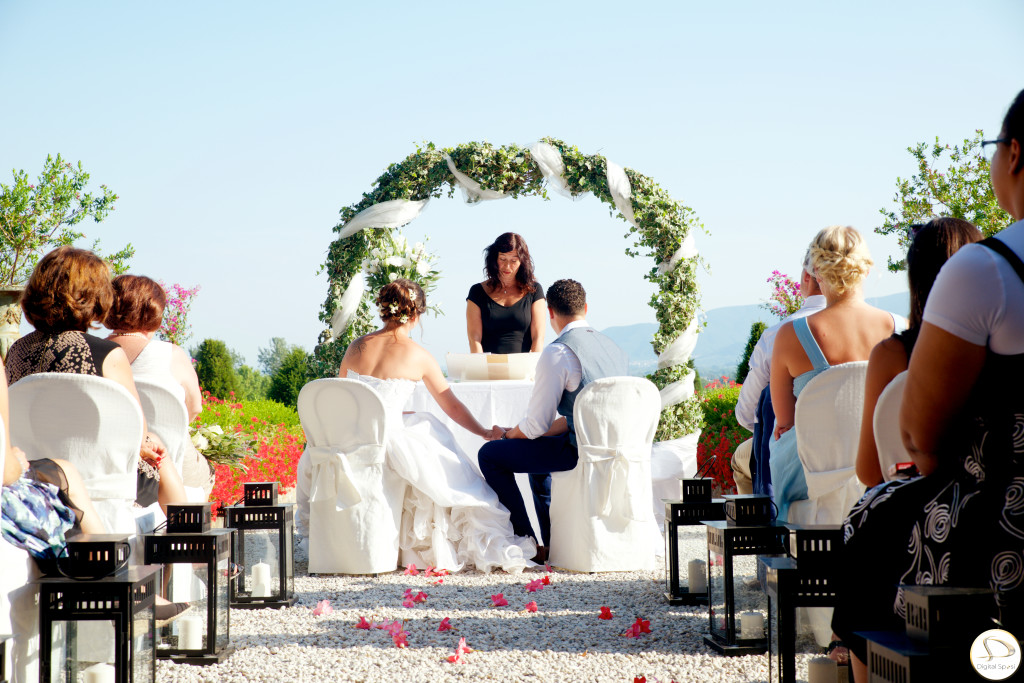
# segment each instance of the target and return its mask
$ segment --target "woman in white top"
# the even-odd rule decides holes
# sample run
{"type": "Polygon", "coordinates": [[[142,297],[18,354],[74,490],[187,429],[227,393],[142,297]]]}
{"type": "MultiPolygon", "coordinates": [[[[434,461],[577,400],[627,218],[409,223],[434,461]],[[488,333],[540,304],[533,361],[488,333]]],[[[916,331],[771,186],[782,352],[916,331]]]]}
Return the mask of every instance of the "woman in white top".
{"type": "Polygon", "coordinates": [[[855,632],[882,630],[901,626],[904,603],[900,583],[990,588],[996,596],[988,613],[979,613],[978,633],[994,626],[989,617],[1010,633],[1020,634],[1024,623],[1024,503],[1024,385],[1024,182],[1024,90],[1010,106],[997,139],[982,144],[993,148],[990,175],[996,199],[1016,222],[989,239],[961,248],[943,267],[926,302],[920,333],[911,356],[900,418],[904,444],[923,477],[904,482],[888,482],[869,491],[846,519],[844,570],[847,574],[832,625],[854,653],[856,680],[866,681],[865,648],[856,642],[855,632]],[[894,521],[898,521],[903,534],[893,534],[894,521]]]}
{"type": "MultiPolygon", "coordinates": [[[[165,292],[157,282],[145,276],[119,275],[113,280],[114,302],[105,320],[106,327],[114,331],[108,338],[121,346],[128,358],[134,379],[154,382],[165,386],[184,402],[190,422],[202,411],[202,401],[198,378],[187,353],[177,345],[154,338],[161,326],[166,300],[165,292]]],[[[192,447],[190,439],[186,438],[182,477],[185,486],[203,488],[207,495],[213,487],[210,468],[205,459],[192,447]]]]}
{"type": "Polygon", "coordinates": [[[501,427],[484,428],[453,393],[432,355],[408,337],[426,308],[425,294],[417,283],[400,278],[382,288],[376,300],[384,327],[352,342],[343,358],[339,376],[366,382],[382,395],[390,417],[387,446],[388,464],[411,485],[405,501],[401,537],[402,563],[422,563],[456,571],[468,563],[483,571],[498,568],[514,571],[530,566],[537,549],[532,539],[514,536],[507,511],[479,473],[471,458],[461,451],[447,428],[427,414],[403,414],[402,410],[417,383],[422,381],[436,402],[454,422],[486,440],[500,439],[504,433],[501,427]]]}

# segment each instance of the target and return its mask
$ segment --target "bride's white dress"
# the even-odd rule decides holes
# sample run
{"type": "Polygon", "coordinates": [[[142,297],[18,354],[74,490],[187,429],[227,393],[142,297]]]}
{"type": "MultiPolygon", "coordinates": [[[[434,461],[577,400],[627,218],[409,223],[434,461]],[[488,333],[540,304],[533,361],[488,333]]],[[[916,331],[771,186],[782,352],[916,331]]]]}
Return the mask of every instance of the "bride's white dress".
{"type": "Polygon", "coordinates": [[[533,539],[514,536],[508,512],[465,454],[461,452],[448,428],[430,414],[424,413],[403,414],[403,409],[416,386],[415,382],[405,379],[380,379],[348,371],[347,377],[369,384],[382,396],[388,414],[387,463],[410,485],[405,497],[399,541],[402,565],[413,563],[421,568],[431,566],[457,571],[467,564],[485,572],[495,568],[516,572],[535,564],[529,560],[537,553],[533,539]]]}

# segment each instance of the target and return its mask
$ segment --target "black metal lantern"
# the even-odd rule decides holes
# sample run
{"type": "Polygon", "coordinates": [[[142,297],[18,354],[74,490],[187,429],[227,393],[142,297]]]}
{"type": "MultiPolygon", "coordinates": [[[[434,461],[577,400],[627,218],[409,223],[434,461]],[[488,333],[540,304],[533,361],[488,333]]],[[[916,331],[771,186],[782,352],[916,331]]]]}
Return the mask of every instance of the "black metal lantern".
{"type": "Polygon", "coordinates": [[[13,637],[10,635],[0,635],[0,683],[8,683],[7,672],[7,661],[8,663],[7,650],[8,642],[13,637]]]}
{"type": "Polygon", "coordinates": [[[843,543],[842,528],[838,525],[813,525],[803,526],[788,524],[791,557],[762,557],[758,559],[766,570],[766,588],[768,599],[769,683],[793,683],[797,680],[796,671],[796,608],[801,607],[821,608],[834,606],[837,597],[835,586],[838,561],[837,554],[843,543]]]}
{"type": "Polygon", "coordinates": [[[694,526],[700,529],[702,541],[706,540],[706,532],[700,522],[707,520],[725,520],[725,499],[712,499],[712,480],[708,478],[691,479],[682,479],[682,500],[665,500],[665,558],[666,598],[670,605],[686,605],[706,604],[708,599],[708,570],[706,562],[706,548],[703,543],[699,553],[686,552],[687,540],[693,540],[694,526]]]}
{"type": "Polygon", "coordinates": [[[757,555],[785,555],[788,529],[771,521],[771,501],[769,497],[757,495],[726,495],[726,521],[704,521],[708,529],[709,605],[709,634],[703,640],[720,654],[731,655],[760,654],[766,652],[765,619],[767,612],[767,597],[757,584],[757,555]],[[746,525],[740,525],[731,520],[743,520],[746,525]]]}
{"type": "Polygon", "coordinates": [[[293,548],[294,521],[293,504],[278,504],[278,482],[244,483],[243,505],[226,506],[226,526],[236,531],[232,543],[231,562],[242,569],[230,582],[230,607],[242,608],[282,607],[294,605],[293,548]]]}
{"type": "Polygon", "coordinates": [[[169,623],[157,626],[156,653],[158,658],[191,664],[218,664],[235,650],[230,645],[229,593],[228,582],[232,529],[211,529],[211,503],[200,504],[172,504],[167,506],[167,523],[165,532],[145,535],[143,539],[146,564],[167,567],[161,593],[170,602],[189,602],[189,610],[169,623]]]}
{"type": "MultiPolygon", "coordinates": [[[[858,633],[867,640],[867,664],[870,680],[910,683],[939,680],[979,680],[978,663],[971,658],[972,643],[980,634],[997,627],[993,621],[994,601],[991,589],[961,588],[945,586],[904,586],[905,631],[858,633]]],[[[1000,660],[982,658],[982,662],[999,666],[1000,660]]]]}
{"type": "Polygon", "coordinates": [[[60,559],[60,569],[66,576],[40,578],[37,583],[40,587],[40,681],[47,683],[154,683],[155,674],[154,604],[161,572],[160,567],[136,566],[119,569],[128,559],[128,537],[113,535],[83,535],[68,541],[68,557],[60,559]]]}

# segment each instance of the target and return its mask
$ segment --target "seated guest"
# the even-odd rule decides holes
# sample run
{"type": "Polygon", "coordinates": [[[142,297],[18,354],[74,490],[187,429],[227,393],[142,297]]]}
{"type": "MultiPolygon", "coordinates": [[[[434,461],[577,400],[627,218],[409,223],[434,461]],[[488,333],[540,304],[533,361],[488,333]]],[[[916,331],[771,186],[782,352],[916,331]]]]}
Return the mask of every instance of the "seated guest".
{"type": "Polygon", "coordinates": [[[925,302],[941,267],[963,245],[979,241],[984,237],[977,228],[967,221],[955,218],[937,218],[924,225],[915,226],[906,260],[910,292],[910,305],[909,324],[907,329],[880,342],[871,352],[866,380],[864,410],[856,466],[857,478],[869,488],[882,483],[884,474],[881,470],[873,427],[874,412],[879,396],[892,379],[907,369],[911,352],[920,330],[925,302]]]}
{"type": "MultiPolygon", "coordinates": [[[[132,275],[119,275],[113,279],[114,302],[106,317],[105,326],[113,331],[108,337],[123,349],[129,361],[134,379],[157,382],[172,389],[184,403],[190,423],[202,410],[202,398],[198,379],[190,358],[184,350],[169,342],[154,338],[162,324],[166,298],[163,287],[148,277],[132,275]]],[[[212,472],[207,460],[192,446],[191,439],[185,438],[186,452],[182,475],[184,485],[203,489],[208,497],[213,485],[212,472]]]]}
{"type": "Polygon", "coordinates": [[[552,327],[559,336],[554,342],[545,348],[537,364],[535,385],[524,420],[506,432],[502,439],[484,444],[479,453],[480,469],[488,483],[511,514],[512,525],[516,535],[534,535],[522,497],[514,477],[516,472],[530,473],[543,545],[538,554],[538,561],[546,560],[546,549],[550,539],[550,472],[574,469],[578,459],[573,419],[573,408],[576,397],[587,384],[599,378],[628,375],[628,356],[610,339],[590,327],[585,318],[588,309],[585,291],[580,283],[567,279],[556,281],[547,291],[548,309],[552,327]]]}
{"type": "MultiPolygon", "coordinates": [[[[94,508],[79,474],[73,463],[60,459],[39,459],[28,462],[22,450],[11,445],[7,384],[4,380],[0,385],[0,419],[4,430],[5,452],[2,499],[4,538],[41,559],[56,559],[64,545],[65,539],[78,533],[104,534],[107,530],[94,508]]],[[[0,371],[4,367],[0,360],[0,371]]]]}
{"type": "Polygon", "coordinates": [[[794,430],[794,417],[797,397],[810,380],[833,365],[866,360],[877,343],[903,327],[892,314],[866,304],[862,292],[862,283],[873,262],[861,235],[852,227],[832,226],[819,232],[811,244],[810,253],[814,275],[827,303],[824,309],[812,315],[782,324],[775,338],[771,363],[770,390],[775,416],[774,440],[770,443],[770,468],[775,502],[779,510],[778,521],[787,521],[790,503],[807,498],[807,487],[794,430]]]}
{"type": "MultiPolygon", "coordinates": [[[[404,503],[404,518],[399,543],[404,563],[424,564],[455,571],[470,563],[484,573],[496,567],[513,572],[532,565],[529,559],[537,548],[529,538],[515,538],[508,514],[476,470],[470,457],[457,448],[453,435],[441,422],[413,413],[403,417],[403,409],[418,382],[422,381],[434,400],[451,419],[465,429],[485,439],[501,438],[501,427],[486,428],[478,422],[450,388],[433,356],[408,336],[428,307],[422,287],[401,277],[381,289],[376,300],[383,327],[352,342],[347,349],[339,371],[340,378],[356,380],[374,388],[382,397],[390,417],[387,432],[387,464],[411,486],[404,503]]],[[[297,496],[300,505],[308,505],[312,481],[308,456],[304,454],[299,464],[297,496]]]]}
{"type": "Polygon", "coordinates": [[[501,235],[485,249],[485,281],[472,286],[467,297],[467,329],[471,353],[522,353],[540,350],[543,346],[546,320],[543,287],[534,279],[534,265],[526,243],[520,235],[509,232],[501,235]]]}
{"type": "Polygon", "coordinates": [[[742,385],[735,412],[738,422],[754,434],[751,445],[746,452],[747,458],[733,456],[734,468],[745,474],[752,493],[773,496],[769,465],[769,445],[773,435],[775,417],[770,397],[769,383],[772,353],[776,336],[780,328],[785,324],[820,311],[826,306],[826,301],[814,276],[809,248],[802,263],[799,294],[804,299],[801,308],[778,323],[764,330],[750,357],[748,374],[742,385]]]}
{"type": "MultiPolygon", "coordinates": [[[[36,330],[16,341],[11,347],[7,358],[6,377],[8,385],[34,373],[56,372],[102,376],[123,385],[138,402],[138,397],[127,356],[117,344],[85,332],[104,320],[113,300],[110,269],[107,263],[90,251],[62,245],[40,259],[23,292],[21,304],[26,318],[36,330]]],[[[143,508],[157,501],[165,508],[167,503],[184,502],[185,497],[180,478],[173,464],[162,459],[164,449],[155,436],[148,433],[140,447],[137,502],[143,508]]]]}
{"type": "Polygon", "coordinates": [[[1024,458],[1020,440],[1024,395],[1019,379],[1024,373],[1024,93],[1019,92],[1010,106],[997,139],[981,143],[992,150],[990,176],[997,203],[1017,221],[989,239],[963,247],[943,266],[926,301],[920,329],[911,358],[899,417],[904,444],[922,477],[891,481],[870,489],[851,511],[844,525],[845,540],[833,627],[853,652],[856,681],[867,681],[865,641],[855,633],[902,628],[906,609],[900,584],[988,588],[995,594],[989,615],[1000,628],[1019,635],[1024,627],[1024,523],[1020,503],[1024,477],[1024,458]]]}

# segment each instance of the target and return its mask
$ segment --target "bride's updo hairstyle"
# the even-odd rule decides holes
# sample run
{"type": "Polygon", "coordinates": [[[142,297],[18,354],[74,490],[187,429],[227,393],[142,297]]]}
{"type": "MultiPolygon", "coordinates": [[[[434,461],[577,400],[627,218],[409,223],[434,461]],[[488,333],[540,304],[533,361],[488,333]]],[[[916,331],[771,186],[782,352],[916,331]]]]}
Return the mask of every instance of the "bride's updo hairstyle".
{"type": "Polygon", "coordinates": [[[385,324],[404,324],[414,317],[423,314],[427,308],[425,293],[419,284],[404,278],[399,278],[383,287],[379,292],[376,301],[380,317],[385,324]]]}
{"type": "Polygon", "coordinates": [[[851,226],[830,226],[820,231],[812,242],[810,248],[810,260],[818,280],[837,294],[841,294],[858,285],[864,279],[873,263],[868,248],[859,232],[851,226]]]}

